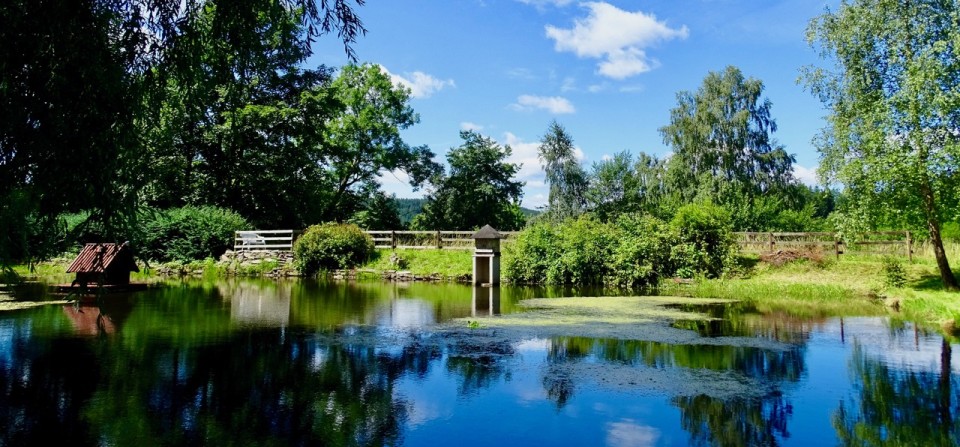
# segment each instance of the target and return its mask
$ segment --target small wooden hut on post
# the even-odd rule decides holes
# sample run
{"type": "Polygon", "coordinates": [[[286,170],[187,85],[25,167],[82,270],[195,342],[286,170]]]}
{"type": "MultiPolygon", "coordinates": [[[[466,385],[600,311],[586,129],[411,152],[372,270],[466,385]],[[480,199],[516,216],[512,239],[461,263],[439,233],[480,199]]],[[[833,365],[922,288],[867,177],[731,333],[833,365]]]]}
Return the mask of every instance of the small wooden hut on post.
{"type": "Polygon", "coordinates": [[[76,273],[76,278],[74,282],[82,285],[91,284],[98,284],[108,286],[126,286],[130,284],[130,272],[140,272],[134,260],[132,250],[128,248],[126,243],[122,244],[106,243],[90,243],[85,245],[81,252],[68,268],[66,273],[76,273]]]}
{"type": "Polygon", "coordinates": [[[487,284],[490,285],[500,285],[500,240],[502,237],[499,232],[489,225],[486,225],[473,235],[475,242],[475,250],[473,258],[473,285],[480,285],[487,284]]]}

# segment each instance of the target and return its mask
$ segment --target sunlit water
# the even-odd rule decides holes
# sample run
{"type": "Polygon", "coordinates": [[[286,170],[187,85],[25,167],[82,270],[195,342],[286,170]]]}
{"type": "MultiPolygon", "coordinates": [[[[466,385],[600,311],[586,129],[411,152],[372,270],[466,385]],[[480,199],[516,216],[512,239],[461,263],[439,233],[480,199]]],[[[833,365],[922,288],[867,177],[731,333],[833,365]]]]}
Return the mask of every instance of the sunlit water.
{"type": "Polygon", "coordinates": [[[787,343],[788,349],[769,350],[712,343],[675,345],[646,341],[532,337],[479,351],[466,345],[434,343],[436,324],[465,316],[477,321],[520,310],[518,303],[525,298],[574,293],[514,288],[490,289],[456,285],[242,281],[186,283],[129,295],[105,297],[100,306],[52,305],[0,314],[0,445],[454,445],[473,446],[588,445],[824,445],[849,444],[955,445],[960,437],[960,356],[940,336],[882,317],[854,317],[807,320],[781,315],[762,315],[741,307],[698,309],[728,319],[715,323],[680,321],[675,325],[713,338],[734,335],[766,338],[787,343]],[[748,384],[746,393],[725,384],[748,384]]]}

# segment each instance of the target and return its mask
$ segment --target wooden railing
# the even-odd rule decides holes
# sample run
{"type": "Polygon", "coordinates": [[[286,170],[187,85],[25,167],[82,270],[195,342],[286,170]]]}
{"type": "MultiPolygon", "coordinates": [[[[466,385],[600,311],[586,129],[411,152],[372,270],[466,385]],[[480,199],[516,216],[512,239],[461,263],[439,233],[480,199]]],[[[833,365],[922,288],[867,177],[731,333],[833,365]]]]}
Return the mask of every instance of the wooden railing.
{"type": "Polygon", "coordinates": [[[909,231],[885,231],[881,232],[866,232],[848,241],[843,240],[836,233],[822,232],[740,232],[734,233],[742,251],[753,252],[770,252],[780,249],[787,249],[807,247],[831,251],[837,256],[846,253],[905,255],[912,261],[913,249],[913,242],[909,231]]]}
{"type": "MultiPolygon", "coordinates": [[[[457,249],[468,250],[474,248],[473,231],[366,231],[373,239],[376,248],[385,249],[457,249]]],[[[503,242],[508,242],[519,232],[499,232],[505,237],[503,242]]]]}
{"type": "Polygon", "coordinates": [[[288,251],[292,250],[293,243],[302,231],[294,230],[252,230],[248,231],[235,231],[234,251],[264,251],[269,250],[288,251]]]}

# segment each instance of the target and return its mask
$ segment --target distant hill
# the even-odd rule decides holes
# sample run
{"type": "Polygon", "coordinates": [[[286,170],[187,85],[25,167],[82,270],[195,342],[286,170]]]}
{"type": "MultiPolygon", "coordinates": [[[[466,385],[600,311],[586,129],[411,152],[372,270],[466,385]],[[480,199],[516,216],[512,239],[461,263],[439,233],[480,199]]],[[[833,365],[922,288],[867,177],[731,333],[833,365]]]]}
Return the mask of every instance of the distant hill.
{"type": "MultiPolygon", "coordinates": [[[[421,213],[427,200],[422,198],[395,198],[398,205],[400,219],[403,225],[406,226],[410,223],[414,216],[421,213]]],[[[541,211],[522,207],[521,210],[528,219],[541,213],[541,211]]]]}

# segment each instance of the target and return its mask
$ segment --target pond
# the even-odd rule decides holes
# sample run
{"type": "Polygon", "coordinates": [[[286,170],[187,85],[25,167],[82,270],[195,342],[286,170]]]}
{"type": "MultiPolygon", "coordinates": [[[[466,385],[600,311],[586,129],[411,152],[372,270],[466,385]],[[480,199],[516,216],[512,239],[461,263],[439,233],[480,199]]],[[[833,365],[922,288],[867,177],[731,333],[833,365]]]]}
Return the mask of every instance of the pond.
{"type": "Polygon", "coordinates": [[[803,319],[784,314],[761,314],[743,304],[663,304],[664,311],[686,313],[696,318],[675,318],[668,329],[688,336],[673,342],[541,330],[519,331],[495,324],[528,309],[522,303],[531,298],[585,293],[525,288],[476,288],[460,285],[234,280],[214,282],[184,282],[133,294],[104,296],[99,305],[54,304],[0,313],[0,445],[345,445],[459,445],[463,446],[594,445],[621,446],[688,445],[802,445],[869,444],[956,445],[960,439],[960,350],[935,333],[883,316],[803,319]]]}

